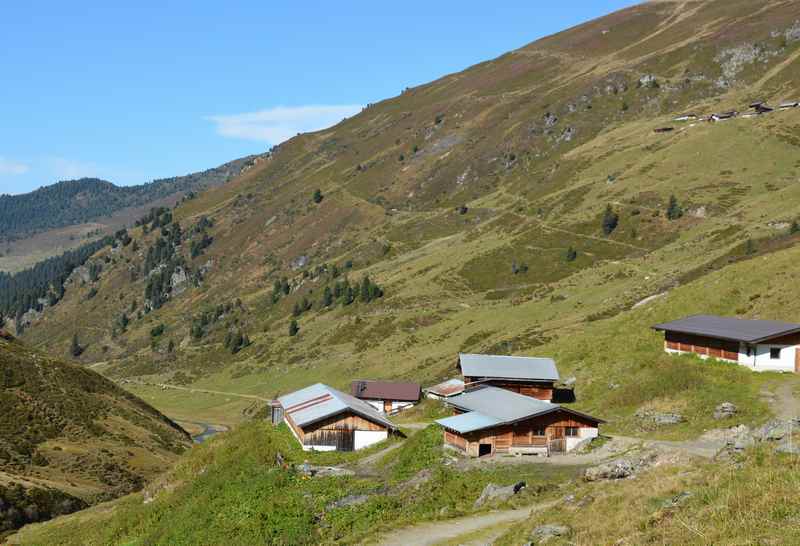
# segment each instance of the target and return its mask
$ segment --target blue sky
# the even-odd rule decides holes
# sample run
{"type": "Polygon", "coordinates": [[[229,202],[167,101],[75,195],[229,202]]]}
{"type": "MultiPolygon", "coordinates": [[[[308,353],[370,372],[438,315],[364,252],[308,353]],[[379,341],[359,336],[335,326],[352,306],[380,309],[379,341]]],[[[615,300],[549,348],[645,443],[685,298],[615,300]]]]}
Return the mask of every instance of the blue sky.
{"type": "Polygon", "coordinates": [[[105,2],[6,2],[0,8],[0,193],[20,193],[64,179],[93,175],[123,185],[202,170],[248,154],[261,152],[295,133],[325,127],[360,109],[361,105],[397,95],[404,87],[420,84],[499,55],[538,38],[638,2],[627,0],[510,1],[492,5],[476,1],[339,2],[249,2],[173,1],[105,2]]]}

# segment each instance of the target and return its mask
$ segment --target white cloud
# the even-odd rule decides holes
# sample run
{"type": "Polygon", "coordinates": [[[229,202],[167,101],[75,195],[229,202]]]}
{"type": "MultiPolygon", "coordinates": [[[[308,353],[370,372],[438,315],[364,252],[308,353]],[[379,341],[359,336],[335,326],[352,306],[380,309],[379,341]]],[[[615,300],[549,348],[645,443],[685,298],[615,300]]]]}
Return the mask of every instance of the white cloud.
{"type": "Polygon", "coordinates": [[[210,116],[206,119],[215,123],[218,134],[225,137],[268,142],[272,144],[278,144],[300,133],[315,131],[329,127],[339,122],[344,118],[354,115],[362,109],[362,105],[310,105],[295,107],[277,107],[256,112],[228,115],[210,116]]]}
{"type": "Polygon", "coordinates": [[[0,175],[19,175],[27,173],[30,169],[29,165],[0,156],[0,175]]]}

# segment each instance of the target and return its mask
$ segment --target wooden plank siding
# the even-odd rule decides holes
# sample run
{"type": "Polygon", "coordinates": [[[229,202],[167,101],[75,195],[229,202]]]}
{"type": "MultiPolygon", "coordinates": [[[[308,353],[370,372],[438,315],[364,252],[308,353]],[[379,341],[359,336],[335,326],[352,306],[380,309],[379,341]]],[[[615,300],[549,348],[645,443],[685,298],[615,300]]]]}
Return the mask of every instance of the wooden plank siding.
{"type": "Polygon", "coordinates": [[[504,425],[462,435],[454,431],[445,430],[444,437],[445,443],[458,448],[470,455],[477,456],[479,444],[492,444],[492,453],[506,453],[513,447],[543,447],[548,445],[548,439],[565,438],[565,431],[566,427],[587,428],[596,428],[599,423],[563,411],[559,411],[515,423],[511,425],[504,425]],[[544,430],[544,436],[537,434],[544,430]]]}
{"type": "Polygon", "coordinates": [[[738,361],[739,349],[739,343],[734,341],[723,340],[715,338],[665,331],[665,348],[672,350],[693,353],[714,358],[734,361],[738,361]]]}
{"type": "Polygon", "coordinates": [[[494,378],[464,376],[464,380],[465,384],[480,382],[484,385],[490,385],[527,396],[547,401],[551,401],[553,397],[553,387],[552,383],[535,381],[512,381],[494,378]]]}
{"type": "Polygon", "coordinates": [[[306,446],[333,446],[342,451],[352,451],[354,447],[354,434],[356,430],[367,431],[381,431],[386,430],[385,426],[365,419],[358,415],[345,412],[309,425],[304,428],[297,426],[292,420],[290,414],[285,414],[285,420],[297,435],[301,443],[306,446]]]}

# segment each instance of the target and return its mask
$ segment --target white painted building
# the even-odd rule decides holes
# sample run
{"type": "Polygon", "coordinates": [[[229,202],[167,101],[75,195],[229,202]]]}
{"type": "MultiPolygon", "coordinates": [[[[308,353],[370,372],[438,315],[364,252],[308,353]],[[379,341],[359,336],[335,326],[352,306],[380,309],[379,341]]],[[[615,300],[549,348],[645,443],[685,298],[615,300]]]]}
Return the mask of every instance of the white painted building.
{"type": "Polygon", "coordinates": [[[755,371],[800,372],[800,324],[766,320],[750,320],[704,315],[697,315],[654,326],[654,329],[665,332],[665,351],[672,354],[695,354],[704,359],[710,358],[737,363],[755,371]]]}

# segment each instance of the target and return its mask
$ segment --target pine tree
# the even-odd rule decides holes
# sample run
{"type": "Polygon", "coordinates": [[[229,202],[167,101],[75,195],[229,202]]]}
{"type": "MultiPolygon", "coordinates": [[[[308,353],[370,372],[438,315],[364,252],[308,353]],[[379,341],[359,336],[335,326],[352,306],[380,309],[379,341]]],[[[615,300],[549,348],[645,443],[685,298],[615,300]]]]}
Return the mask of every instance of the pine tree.
{"type": "Polygon", "coordinates": [[[793,235],[799,232],[800,232],[800,223],[796,220],[791,223],[789,232],[793,235]]]}
{"type": "Polygon", "coordinates": [[[290,323],[288,332],[290,337],[293,337],[297,335],[300,329],[298,324],[296,320],[292,320],[290,323]]]}
{"type": "Polygon", "coordinates": [[[326,286],[323,292],[322,301],[322,307],[325,308],[330,307],[333,303],[334,300],[332,292],[330,288],[326,286]]]}
{"type": "Polygon", "coordinates": [[[314,203],[319,204],[323,199],[323,195],[320,189],[316,189],[313,194],[312,198],[314,202],[314,203]]]}
{"type": "Polygon", "coordinates": [[[365,276],[362,281],[360,288],[360,297],[361,301],[365,303],[369,303],[372,299],[371,282],[368,276],[365,276]]]}
{"type": "Polygon", "coordinates": [[[683,216],[683,211],[674,193],[670,198],[666,213],[668,220],[676,220],[683,216]]]}
{"type": "Polygon", "coordinates": [[[79,357],[83,352],[83,347],[80,345],[77,333],[74,333],[71,343],[70,354],[75,358],[79,357]]]}
{"type": "Polygon", "coordinates": [[[617,213],[615,213],[610,204],[608,204],[603,216],[602,223],[602,228],[605,235],[610,235],[617,228],[619,221],[619,217],[617,213]]]}
{"type": "Polygon", "coordinates": [[[576,260],[577,256],[577,251],[571,246],[570,246],[567,251],[565,257],[565,258],[567,262],[572,262],[576,260]]]}

